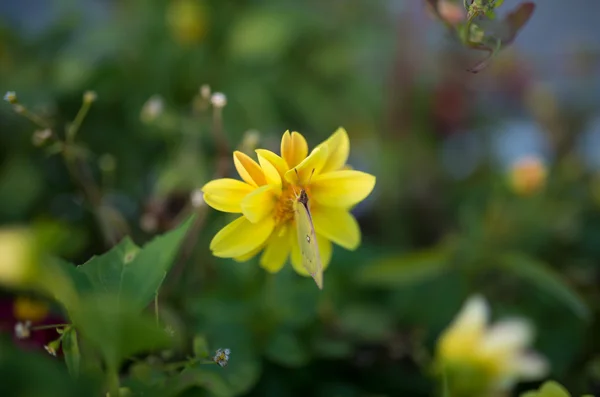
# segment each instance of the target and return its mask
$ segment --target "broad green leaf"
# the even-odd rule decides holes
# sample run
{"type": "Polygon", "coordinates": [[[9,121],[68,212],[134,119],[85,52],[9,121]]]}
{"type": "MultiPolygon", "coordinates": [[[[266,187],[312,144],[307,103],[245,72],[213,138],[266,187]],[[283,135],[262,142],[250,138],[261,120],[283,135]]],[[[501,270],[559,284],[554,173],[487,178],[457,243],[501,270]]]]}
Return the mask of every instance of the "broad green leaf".
{"type": "Polygon", "coordinates": [[[539,389],[538,391],[531,391],[521,394],[520,397],[571,397],[570,393],[561,385],[554,381],[546,381],[539,389]]]}
{"type": "Polygon", "coordinates": [[[78,271],[74,265],[59,258],[53,257],[48,259],[49,270],[44,281],[44,285],[57,301],[63,305],[70,313],[79,302],[80,298],[83,294],[90,293],[94,288],[91,282],[85,275],[78,271]]]}
{"type": "Polygon", "coordinates": [[[504,2],[504,0],[496,0],[493,5],[495,9],[496,8],[499,8],[504,2]]]}
{"type": "Polygon", "coordinates": [[[65,358],[65,362],[71,376],[76,377],[80,376],[79,375],[81,354],[80,353],[77,337],[77,333],[75,329],[70,326],[65,332],[63,336],[62,343],[62,347],[65,358]]]}
{"type": "Polygon", "coordinates": [[[405,255],[399,255],[377,260],[356,273],[355,277],[358,284],[391,288],[395,288],[406,285],[418,283],[436,276],[442,273],[448,268],[449,260],[448,250],[444,248],[428,251],[418,252],[405,255]]]}
{"type": "Polygon", "coordinates": [[[564,281],[560,275],[544,263],[530,257],[516,253],[504,255],[501,259],[500,263],[502,267],[518,277],[536,286],[541,290],[553,296],[572,310],[575,314],[584,319],[589,319],[590,311],[582,297],[564,281]]]}
{"type": "Polygon", "coordinates": [[[85,274],[95,291],[112,294],[118,297],[118,302],[126,301],[135,308],[141,310],[152,301],[174,260],[180,245],[184,238],[193,218],[191,218],[173,230],[156,238],[142,248],[138,247],[127,237],[105,254],[96,256],[77,268],[80,273],[85,274]]]}
{"type": "Polygon", "coordinates": [[[117,296],[106,294],[92,294],[83,298],[71,313],[72,322],[83,338],[101,352],[108,365],[116,369],[123,359],[138,353],[170,347],[174,343],[166,332],[156,326],[153,316],[139,313],[139,308],[119,299],[117,296]]]}
{"type": "Polygon", "coordinates": [[[176,376],[168,380],[165,389],[157,393],[156,396],[167,397],[173,397],[178,396],[187,390],[193,388],[200,388],[209,391],[212,396],[217,397],[228,397],[236,395],[231,389],[221,374],[194,367],[186,369],[176,376]]]}
{"type": "Polygon", "coordinates": [[[97,396],[101,387],[95,379],[81,376],[76,379],[72,378],[62,364],[57,359],[45,354],[20,347],[16,345],[8,338],[0,338],[0,370],[1,378],[0,395],[26,397],[38,396],[45,397],[68,397],[97,396]]]}
{"type": "Polygon", "coordinates": [[[127,291],[133,305],[143,309],[154,297],[176,258],[179,248],[185,237],[189,228],[193,222],[195,216],[193,216],[171,231],[156,238],[152,241],[144,246],[137,254],[132,262],[127,266],[127,270],[124,274],[122,291],[127,291]]]}
{"type": "Polygon", "coordinates": [[[77,270],[86,275],[88,279],[97,291],[116,293],[120,293],[124,276],[126,270],[125,265],[131,263],[140,249],[135,244],[129,237],[125,237],[122,241],[107,252],[98,256],[94,256],[82,265],[77,267],[77,270]]]}

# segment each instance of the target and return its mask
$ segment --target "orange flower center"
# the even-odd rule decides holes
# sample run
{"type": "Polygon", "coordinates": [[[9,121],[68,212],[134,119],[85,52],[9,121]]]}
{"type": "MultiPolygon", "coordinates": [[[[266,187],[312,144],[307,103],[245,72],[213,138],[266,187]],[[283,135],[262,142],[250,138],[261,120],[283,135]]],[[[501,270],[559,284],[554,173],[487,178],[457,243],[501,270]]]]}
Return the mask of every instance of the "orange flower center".
{"type": "MultiPolygon", "coordinates": [[[[274,218],[277,226],[290,222],[293,222],[294,218],[294,203],[298,198],[302,188],[296,185],[288,184],[284,183],[282,187],[282,192],[276,204],[274,214],[274,218]]],[[[310,203],[310,188],[304,187],[308,197],[310,203]]]]}

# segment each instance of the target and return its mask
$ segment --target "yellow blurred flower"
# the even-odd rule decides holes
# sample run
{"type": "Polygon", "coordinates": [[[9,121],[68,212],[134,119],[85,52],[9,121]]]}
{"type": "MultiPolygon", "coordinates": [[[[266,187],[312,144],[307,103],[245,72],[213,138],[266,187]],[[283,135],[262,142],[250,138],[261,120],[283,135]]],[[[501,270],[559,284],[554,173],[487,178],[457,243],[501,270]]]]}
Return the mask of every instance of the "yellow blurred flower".
{"type": "Polygon", "coordinates": [[[201,41],[205,36],[207,29],[207,13],[205,4],[200,0],[171,0],[168,6],[167,13],[167,23],[175,40],[180,44],[185,45],[195,44],[201,41]]]}
{"type": "Polygon", "coordinates": [[[509,182],[514,192],[520,195],[530,195],[540,190],[545,186],[547,177],[547,170],[546,166],[540,158],[535,156],[527,156],[515,162],[512,166],[509,175],[509,182]]]}
{"type": "Polygon", "coordinates": [[[539,379],[547,373],[548,365],[545,359],[538,354],[526,350],[533,340],[533,327],[524,319],[518,318],[506,319],[489,326],[489,308],[487,302],[481,297],[476,295],[469,299],[451,324],[440,337],[437,344],[436,361],[447,377],[449,388],[453,395],[482,397],[496,395],[496,393],[510,389],[517,381],[539,379]]]}
{"type": "Polygon", "coordinates": [[[21,287],[26,286],[33,281],[38,273],[39,268],[37,247],[34,236],[30,231],[20,228],[8,228],[0,230],[0,283],[10,287],[21,287]]]}
{"type": "Polygon", "coordinates": [[[13,304],[13,313],[15,318],[19,320],[24,321],[28,320],[32,322],[36,322],[40,321],[46,317],[49,311],[48,303],[38,300],[32,299],[28,297],[22,296],[18,296],[15,300],[13,304]]]}
{"type": "Polygon", "coordinates": [[[369,195],[375,184],[375,176],[366,173],[347,169],[346,164],[350,148],[349,137],[343,128],[339,128],[329,139],[319,145],[309,154],[306,139],[298,132],[284,133],[281,142],[281,156],[264,149],[257,149],[258,163],[240,151],[233,152],[234,164],[243,181],[228,178],[211,181],[202,188],[205,202],[218,211],[243,214],[215,235],[209,247],[215,256],[234,259],[241,262],[246,261],[263,251],[260,260],[261,267],[274,274],[281,269],[290,255],[293,267],[300,275],[309,275],[303,266],[294,223],[293,202],[302,187],[307,191],[323,267],[327,268],[332,252],[332,242],[350,250],[356,249],[360,243],[361,236],[359,226],[350,209],[369,195]]]}

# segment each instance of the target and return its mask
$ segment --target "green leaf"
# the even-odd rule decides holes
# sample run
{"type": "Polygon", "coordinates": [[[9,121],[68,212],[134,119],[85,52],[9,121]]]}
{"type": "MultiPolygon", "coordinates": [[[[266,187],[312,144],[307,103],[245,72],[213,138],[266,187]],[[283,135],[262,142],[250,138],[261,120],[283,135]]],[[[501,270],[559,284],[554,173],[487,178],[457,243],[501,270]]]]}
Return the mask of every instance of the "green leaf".
{"type": "Polygon", "coordinates": [[[134,259],[127,267],[127,271],[124,275],[122,291],[127,291],[131,296],[132,304],[140,308],[144,308],[154,297],[172,265],[189,228],[193,222],[194,215],[175,229],[155,239],[144,246],[140,252],[138,252],[134,259]]]}
{"type": "Polygon", "coordinates": [[[77,333],[75,329],[70,327],[64,332],[62,342],[62,347],[65,358],[65,362],[67,366],[69,373],[74,377],[78,377],[79,375],[81,354],[80,353],[77,337],[77,333]]]}
{"type": "Polygon", "coordinates": [[[500,261],[502,267],[518,277],[536,286],[541,290],[553,296],[567,306],[577,315],[583,319],[587,320],[590,316],[590,311],[582,297],[565,282],[560,275],[544,263],[533,258],[517,253],[504,255],[500,261]]]}
{"type": "Polygon", "coordinates": [[[106,294],[95,294],[84,297],[71,313],[71,319],[83,338],[100,351],[108,365],[116,369],[123,359],[138,353],[170,347],[173,342],[166,332],[156,326],[155,319],[151,316],[139,313],[138,307],[132,306],[128,302],[120,301],[118,297],[106,294]]]}
{"type": "Polygon", "coordinates": [[[202,357],[204,358],[209,356],[210,355],[209,351],[208,344],[205,337],[202,335],[197,335],[194,337],[193,344],[193,351],[195,356],[198,357],[202,357]]]}
{"type": "Polygon", "coordinates": [[[418,283],[434,277],[442,273],[448,268],[449,260],[449,251],[445,248],[440,248],[429,251],[425,251],[403,255],[393,256],[378,260],[356,272],[356,283],[363,285],[392,288],[396,288],[406,285],[418,283]]]}
{"type": "Polygon", "coordinates": [[[540,397],[571,397],[569,392],[560,384],[554,381],[546,381],[541,387],[539,391],[540,397]]]}
{"type": "Polygon", "coordinates": [[[118,297],[118,302],[126,301],[135,308],[141,310],[151,302],[163,281],[174,260],[180,246],[192,221],[193,216],[177,228],[161,236],[156,238],[141,249],[134,244],[129,237],[124,238],[119,244],[103,255],[95,256],[76,269],[86,275],[89,281],[96,291],[112,294],[118,297]]]}
{"type": "Polygon", "coordinates": [[[493,5],[495,9],[496,8],[499,8],[504,2],[504,0],[496,0],[493,5]]]}
{"type": "Polygon", "coordinates": [[[210,371],[206,371],[201,368],[187,368],[175,377],[169,380],[165,391],[161,391],[158,395],[162,397],[177,396],[191,388],[198,387],[206,390],[216,397],[228,397],[236,395],[234,392],[229,386],[225,380],[220,374],[210,371]]]}

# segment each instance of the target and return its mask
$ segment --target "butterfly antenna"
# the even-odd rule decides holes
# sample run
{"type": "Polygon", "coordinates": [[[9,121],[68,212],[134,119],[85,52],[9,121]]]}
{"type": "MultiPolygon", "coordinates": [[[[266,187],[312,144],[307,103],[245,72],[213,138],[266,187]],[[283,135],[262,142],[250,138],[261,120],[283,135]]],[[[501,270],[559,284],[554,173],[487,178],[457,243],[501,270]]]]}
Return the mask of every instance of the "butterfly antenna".
{"type": "Polygon", "coordinates": [[[312,178],[313,174],[314,176],[315,169],[313,168],[309,177],[308,183],[309,185],[312,178]]]}

